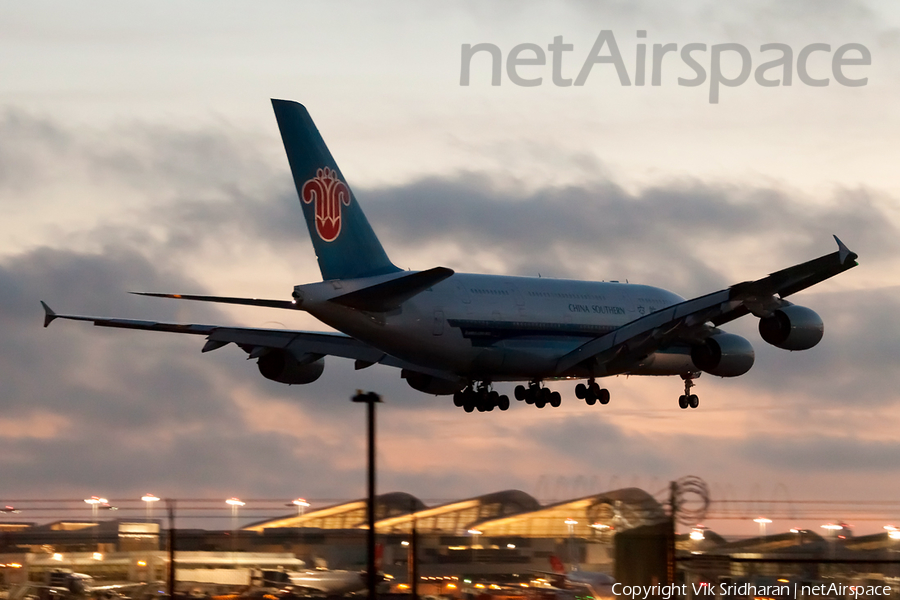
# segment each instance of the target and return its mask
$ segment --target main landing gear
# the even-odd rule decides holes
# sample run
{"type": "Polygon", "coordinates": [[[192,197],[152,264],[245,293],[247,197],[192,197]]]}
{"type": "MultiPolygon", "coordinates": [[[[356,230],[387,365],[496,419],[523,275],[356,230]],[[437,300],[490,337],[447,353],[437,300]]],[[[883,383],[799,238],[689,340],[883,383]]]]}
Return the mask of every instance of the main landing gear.
{"type": "Polygon", "coordinates": [[[463,390],[454,393],[453,397],[454,405],[458,407],[462,407],[465,411],[470,413],[477,409],[480,412],[489,412],[496,408],[505,411],[509,408],[510,404],[508,397],[490,389],[490,384],[486,383],[472,384],[463,390]]]}
{"type": "Polygon", "coordinates": [[[699,373],[688,373],[680,375],[684,381],[685,388],[685,393],[679,397],[679,405],[681,409],[685,409],[689,407],[693,410],[699,406],[699,399],[697,395],[690,393],[691,388],[695,386],[692,379],[699,377],[699,373]]]}
{"type": "Polygon", "coordinates": [[[605,388],[601,388],[592,377],[587,385],[580,383],[576,385],[575,392],[577,398],[585,400],[588,405],[594,405],[598,400],[602,405],[606,405],[610,400],[610,392],[605,388]]]}
{"type": "Polygon", "coordinates": [[[561,396],[559,392],[553,391],[545,387],[541,387],[539,381],[532,381],[527,388],[521,385],[516,386],[514,394],[517,400],[532,404],[538,408],[542,408],[548,404],[553,407],[557,407],[561,405],[561,396]]]}

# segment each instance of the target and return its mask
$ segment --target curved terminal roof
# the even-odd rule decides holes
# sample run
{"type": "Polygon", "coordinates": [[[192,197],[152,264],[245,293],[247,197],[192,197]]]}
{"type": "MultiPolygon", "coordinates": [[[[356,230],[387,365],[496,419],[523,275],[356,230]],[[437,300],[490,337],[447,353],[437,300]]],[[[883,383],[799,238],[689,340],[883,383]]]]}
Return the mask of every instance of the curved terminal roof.
{"type": "Polygon", "coordinates": [[[487,536],[560,537],[571,535],[578,537],[593,537],[609,532],[660,522],[666,518],[666,514],[658,501],[646,492],[637,488],[625,488],[577,499],[561,502],[531,512],[487,520],[477,524],[477,529],[487,536]]]}
{"type": "Polygon", "coordinates": [[[415,520],[417,532],[453,535],[465,535],[469,529],[479,522],[538,510],[541,506],[535,498],[519,490],[507,490],[423,509],[414,513],[381,520],[376,523],[376,530],[381,533],[401,533],[410,531],[413,520],[415,520]]]}
{"type": "MultiPolygon", "coordinates": [[[[666,517],[662,507],[651,495],[637,488],[626,488],[542,507],[535,498],[520,490],[507,490],[426,508],[420,500],[406,493],[398,492],[378,496],[376,514],[376,530],[382,534],[410,532],[413,520],[420,534],[467,535],[471,528],[490,536],[560,537],[571,534],[580,537],[593,537],[605,533],[660,522],[666,517]],[[567,519],[575,521],[572,525],[566,523],[567,519]]],[[[244,530],[258,531],[277,528],[366,529],[366,500],[355,501],[249,525],[244,530]]]]}
{"type": "MultiPolygon", "coordinates": [[[[343,529],[366,528],[366,499],[358,500],[309,511],[302,514],[296,514],[252,524],[243,528],[245,530],[258,532],[268,528],[304,528],[343,529]]],[[[405,492],[393,492],[376,496],[376,521],[408,514],[422,509],[425,505],[417,498],[405,492]]]]}

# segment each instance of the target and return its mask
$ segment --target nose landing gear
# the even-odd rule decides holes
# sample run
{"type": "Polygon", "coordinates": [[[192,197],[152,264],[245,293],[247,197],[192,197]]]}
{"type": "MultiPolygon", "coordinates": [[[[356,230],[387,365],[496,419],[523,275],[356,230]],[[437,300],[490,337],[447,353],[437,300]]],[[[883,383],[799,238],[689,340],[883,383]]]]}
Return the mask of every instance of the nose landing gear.
{"type": "Polygon", "coordinates": [[[679,407],[683,409],[689,408],[694,409],[699,406],[699,399],[697,395],[690,393],[691,388],[695,386],[693,379],[699,377],[701,373],[688,373],[680,375],[684,381],[685,388],[685,393],[679,397],[679,407]]]}

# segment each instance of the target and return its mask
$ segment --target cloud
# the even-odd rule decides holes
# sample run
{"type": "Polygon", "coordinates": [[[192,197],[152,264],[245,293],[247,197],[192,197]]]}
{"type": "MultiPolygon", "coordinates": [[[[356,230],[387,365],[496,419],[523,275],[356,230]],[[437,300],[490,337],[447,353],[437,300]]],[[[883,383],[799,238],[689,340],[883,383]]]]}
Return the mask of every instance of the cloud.
{"type": "MultiPolygon", "coordinates": [[[[575,402],[569,383],[552,383],[566,398],[562,409],[541,411],[517,402],[508,413],[464,414],[446,398],[427,397],[408,388],[396,370],[378,366],[356,372],[351,362],[327,358],[325,375],[313,385],[288,387],[263,379],[244,353],[230,346],[202,356],[199,337],[97,329],[80,323],[56,322],[47,330],[41,328],[40,298],[61,312],[204,323],[234,323],[235,314],[215,306],[128,296],[127,290],[153,290],[257,296],[266,285],[282,296],[292,283],[319,277],[286,166],[252,158],[259,148],[228,128],[181,131],[144,125],[82,136],[49,120],[17,116],[0,123],[0,132],[15,132],[28,142],[17,157],[31,178],[0,171],[0,186],[31,199],[49,190],[41,175],[57,163],[99,201],[67,208],[74,217],[39,216],[54,227],[29,234],[29,245],[7,250],[0,262],[0,320],[5,342],[0,349],[0,463],[8,489],[51,496],[114,488],[121,494],[154,492],[192,497],[232,495],[293,496],[348,498],[363,495],[363,413],[348,400],[356,388],[378,390],[387,400],[380,410],[380,485],[429,498],[457,498],[511,487],[531,491],[558,477],[628,484],[635,474],[653,483],[695,472],[726,485],[808,474],[805,485],[826,488],[829,463],[842,473],[871,458],[888,475],[891,446],[884,438],[897,409],[897,377],[894,373],[896,290],[869,285],[896,285],[897,229],[889,195],[873,189],[835,189],[831,197],[818,200],[779,186],[744,187],[685,178],[630,191],[609,178],[559,187],[525,185],[483,171],[428,177],[386,187],[358,187],[355,192],[395,263],[419,269],[441,264],[460,270],[591,279],[617,279],[662,286],[687,296],[704,293],[833,251],[832,231],[860,254],[861,267],[793,298],[819,311],[826,320],[826,339],[810,352],[789,354],[761,343],[749,318],[725,327],[751,339],[759,352],[756,368],[738,380],[700,379],[701,409],[688,415],[674,405],[681,382],[618,378],[608,383],[615,396],[606,413],[575,402]],[[872,410],[880,410],[879,424],[860,430],[872,410]],[[853,423],[844,439],[834,433],[842,423],[853,423]],[[807,465],[817,457],[823,466],[812,475],[807,465]]],[[[300,329],[294,316],[256,309],[235,322],[253,327],[273,318],[300,329]]]]}

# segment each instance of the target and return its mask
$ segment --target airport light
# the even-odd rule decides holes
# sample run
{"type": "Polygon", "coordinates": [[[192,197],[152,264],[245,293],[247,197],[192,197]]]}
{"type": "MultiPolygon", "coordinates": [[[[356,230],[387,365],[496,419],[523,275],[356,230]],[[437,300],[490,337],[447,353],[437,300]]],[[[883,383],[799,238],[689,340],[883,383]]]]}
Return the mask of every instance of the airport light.
{"type": "Polygon", "coordinates": [[[896,540],[900,539],[900,530],[896,527],[892,525],[886,525],[883,529],[887,530],[887,534],[890,539],[896,540]]]}
{"type": "Polygon", "coordinates": [[[60,553],[54,553],[52,556],[52,560],[60,562],[63,560],[63,555],[60,553]]]}
{"type": "Polygon", "coordinates": [[[401,546],[407,547],[411,544],[409,543],[411,542],[404,540],[402,541],[401,542],[401,546]]]}
{"type": "Polygon", "coordinates": [[[575,558],[574,528],[574,526],[578,524],[577,520],[568,517],[564,522],[566,524],[568,531],[568,555],[569,561],[572,566],[572,570],[577,570],[577,566],[578,562],[575,558]]]}
{"type": "Polygon", "coordinates": [[[843,529],[843,525],[828,523],[830,524],[827,524],[821,525],[821,528],[832,531],[838,531],[843,529]]]}
{"type": "Polygon", "coordinates": [[[237,530],[238,509],[246,504],[246,503],[235,497],[226,500],[225,503],[231,506],[232,522],[232,552],[236,551],[235,550],[237,530]]]}
{"type": "Polygon", "coordinates": [[[94,552],[92,555],[92,559],[97,561],[101,561],[103,558],[103,554],[100,552],[94,552]]]}
{"type": "Polygon", "coordinates": [[[146,494],[140,499],[145,503],[146,509],[146,519],[149,523],[151,521],[152,511],[152,507],[154,503],[161,499],[152,494],[146,494]]]}
{"type": "Polygon", "coordinates": [[[94,523],[93,536],[95,545],[99,548],[99,543],[97,538],[98,534],[99,525],[97,522],[97,514],[98,508],[101,504],[108,505],[108,500],[97,496],[93,496],[88,499],[84,499],[84,502],[91,506],[92,514],[92,520],[94,523]]]}
{"type": "Polygon", "coordinates": [[[303,516],[305,512],[305,509],[309,507],[311,504],[302,498],[298,498],[294,500],[293,499],[292,504],[297,506],[299,516],[303,516]]]}
{"type": "Polygon", "coordinates": [[[699,525],[694,527],[691,532],[689,536],[691,540],[697,541],[701,541],[705,539],[704,531],[706,528],[699,525]]]}
{"type": "Polygon", "coordinates": [[[472,551],[472,562],[475,563],[476,561],[476,544],[475,544],[477,536],[482,535],[482,531],[475,528],[472,528],[467,531],[472,537],[472,543],[471,541],[472,551]]]}
{"type": "Polygon", "coordinates": [[[759,517],[752,520],[758,524],[759,524],[760,533],[760,537],[766,537],[766,525],[773,522],[772,520],[764,517],[759,517]]]}

